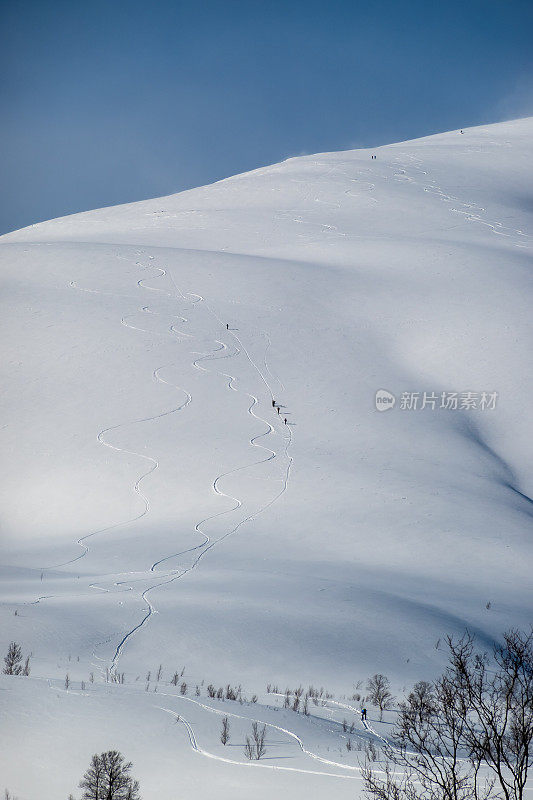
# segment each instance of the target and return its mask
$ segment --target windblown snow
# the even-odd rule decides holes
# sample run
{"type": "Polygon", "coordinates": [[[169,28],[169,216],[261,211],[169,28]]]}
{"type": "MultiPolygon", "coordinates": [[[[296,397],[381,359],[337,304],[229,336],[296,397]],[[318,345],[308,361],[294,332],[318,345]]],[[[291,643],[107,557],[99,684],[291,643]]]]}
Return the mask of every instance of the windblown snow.
{"type": "Polygon", "coordinates": [[[470,629],[486,647],[508,627],[526,627],[531,619],[531,521],[533,496],[531,334],[531,220],[533,173],[533,118],[453,132],[383,147],[300,157],[177,195],[79,214],[35,225],[0,238],[2,293],[2,649],[15,640],[33,654],[31,678],[2,676],[0,697],[6,736],[1,773],[5,785],[22,800],[50,800],[73,793],[93,753],[116,747],[133,761],[145,800],[326,797],[354,798],[361,789],[357,753],[346,751],[342,720],[355,721],[354,746],[389,734],[390,724],[361,726],[353,693],[376,671],[389,675],[396,691],[442,669],[442,638],[470,629]],[[272,687],[324,686],[333,696],[305,716],[286,709],[272,687]],[[250,763],[241,745],[253,719],[267,724],[267,759],[250,763]],[[242,685],[244,703],[208,698],[209,685],[242,685]],[[218,737],[221,715],[228,714],[233,738],[225,748],[218,737]],[[125,675],[125,684],[104,683],[105,670],[125,675]],[[393,407],[375,402],[379,390],[393,407]]]}

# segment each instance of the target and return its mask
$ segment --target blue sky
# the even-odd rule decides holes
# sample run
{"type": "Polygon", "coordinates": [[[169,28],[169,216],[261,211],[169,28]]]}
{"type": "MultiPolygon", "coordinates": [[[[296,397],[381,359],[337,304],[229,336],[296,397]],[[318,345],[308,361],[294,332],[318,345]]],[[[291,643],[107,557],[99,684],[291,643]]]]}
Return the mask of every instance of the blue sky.
{"type": "Polygon", "coordinates": [[[0,51],[2,125],[0,129],[0,233],[42,220],[82,210],[176,192],[299,154],[381,144],[446,130],[533,114],[533,3],[529,0],[436,0],[320,1],[165,0],[86,2],[74,0],[12,2],[1,0],[0,51]]]}

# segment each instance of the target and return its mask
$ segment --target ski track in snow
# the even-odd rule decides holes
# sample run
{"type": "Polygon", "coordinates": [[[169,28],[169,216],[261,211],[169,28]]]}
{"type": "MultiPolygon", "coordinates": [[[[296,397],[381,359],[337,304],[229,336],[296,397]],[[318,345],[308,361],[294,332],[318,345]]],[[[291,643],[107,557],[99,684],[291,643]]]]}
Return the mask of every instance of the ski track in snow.
{"type": "MultiPolygon", "coordinates": [[[[127,632],[116,648],[111,664],[111,670],[115,669],[126,642],[143,627],[156,610],[147,595],[163,586],[180,579],[193,570],[208,551],[265,511],[286,491],[292,460],[288,452],[292,439],[292,431],[288,428],[288,434],[285,438],[284,459],[288,460],[280,491],[269,501],[254,512],[248,515],[230,530],[213,541],[201,530],[201,526],[218,517],[232,512],[243,506],[243,501],[222,491],[218,485],[223,479],[238,472],[272,460],[278,455],[275,451],[258,442],[258,440],[275,432],[274,427],[253,410],[260,402],[254,394],[244,392],[252,400],[247,413],[266,425],[266,430],[249,439],[251,445],[267,452],[267,457],[230,470],[216,477],[213,483],[213,492],[235,503],[232,507],[203,519],[195,525],[195,531],[205,537],[202,543],[186,550],[166,556],[151,564],[150,571],[155,573],[157,567],[164,562],[198,550],[199,554],[186,569],[172,571],[161,576],[163,579],[145,589],[140,596],[147,606],[147,610],[140,622],[127,632]]],[[[135,481],[133,488],[144,506],[137,516],[103,527],[81,537],[76,542],[84,551],[74,558],[56,565],[41,568],[46,571],[70,565],[85,557],[89,551],[88,540],[92,538],[126,526],[145,517],[150,511],[149,497],[141,491],[141,483],[160,467],[156,458],[121,447],[105,440],[107,435],[124,427],[148,422],[168,416],[182,410],[192,402],[192,396],[188,391],[162,378],[159,373],[173,364],[167,364],[154,370],[153,377],[160,382],[172,386],[185,393],[187,399],[179,405],[159,414],[125,422],[101,430],[97,436],[99,442],[112,450],[143,459],[150,466],[135,481]]],[[[216,340],[217,347],[214,351],[200,354],[193,362],[194,368],[209,371],[199,362],[235,357],[242,349],[250,363],[259,375],[273,399],[273,394],[267,379],[243,345],[232,353],[222,341],[216,340]],[[224,356],[217,356],[218,351],[224,351],[224,356]]],[[[147,267],[137,260],[136,266],[157,271],[150,279],[169,277],[179,298],[194,304],[203,303],[221,326],[221,321],[200,295],[190,292],[184,295],[165,269],[151,265],[147,267]]],[[[128,320],[142,313],[163,316],[144,306],[135,313],[121,317],[121,324],[133,330],[153,335],[177,334],[181,339],[192,338],[192,334],[177,330],[173,324],[163,333],[131,324],[128,320]]],[[[70,281],[69,286],[81,291],[127,298],[131,296],[77,286],[76,281],[70,281]]],[[[161,293],[171,298],[176,298],[174,294],[158,287],[147,285],[144,278],[137,281],[138,288],[161,293]]],[[[236,377],[223,372],[217,373],[228,379],[228,389],[239,391],[234,384],[236,377]]],[[[92,582],[88,587],[98,591],[108,592],[111,590],[92,582]]],[[[126,581],[114,581],[116,587],[136,582],[130,578],[126,581]]],[[[54,596],[45,595],[32,602],[37,603],[54,596]]],[[[188,322],[187,318],[176,314],[176,319],[182,322],[188,322]]],[[[268,367],[265,351],[264,359],[265,369],[272,375],[268,367]]],[[[95,647],[109,643],[109,637],[95,647]]],[[[105,663],[95,652],[93,657],[105,663]]],[[[267,335],[267,351],[271,341],[267,335]]],[[[134,587],[130,586],[124,591],[132,591],[134,587]]],[[[130,260],[115,253],[116,257],[130,260]]],[[[239,338],[232,332],[235,339],[240,342],[239,338]]],[[[147,578],[139,577],[138,582],[147,578]]],[[[137,573],[128,573],[131,577],[137,573]]]]}
{"type": "MultiPolygon", "coordinates": [[[[307,749],[299,736],[292,731],[270,722],[248,717],[227,711],[213,708],[191,698],[160,692],[160,696],[170,697],[176,700],[188,702],[218,716],[244,720],[248,722],[257,722],[286,735],[293,739],[303,754],[326,765],[336,768],[360,773],[360,767],[344,764],[327,759],[307,749]]],[[[261,763],[257,761],[246,762],[234,760],[215,755],[199,747],[192,725],[179,713],[179,721],[183,722],[187,730],[192,748],[206,757],[232,764],[247,767],[259,767],[276,770],[294,771],[308,774],[321,775],[329,777],[357,780],[361,779],[360,774],[354,775],[341,775],[329,772],[321,772],[293,767],[286,767],[261,763]]],[[[176,710],[160,707],[161,710],[176,716],[176,710]]]]}
{"type": "MultiPolygon", "coordinates": [[[[128,640],[138,632],[157,611],[148,596],[152,592],[183,577],[196,568],[208,551],[264,512],[286,491],[292,462],[288,452],[292,439],[292,431],[288,428],[288,434],[285,438],[284,456],[287,464],[280,491],[269,501],[252,513],[248,515],[223,535],[212,541],[201,529],[208,521],[235,511],[243,505],[243,501],[222,491],[218,484],[225,478],[238,472],[272,460],[278,455],[275,451],[258,442],[258,440],[275,432],[274,427],[253,410],[259,403],[259,398],[248,392],[244,393],[252,400],[247,413],[266,425],[266,430],[250,438],[250,445],[266,451],[267,457],[230,470],[216,477],[213,483],[213,491],[235,503],[232,507],[205,518],[195,526],[195,532],[204,536],[204,541],[195,547],[166,556],[152,563],[150,571],[155,573],[157,567],[167,561],[198,550],[199,554],[187,568],[162,575],[163,579],[145,589],[140,596],[147,606],[146,613],[140,621],[126,633],[117,646],[111,662],[111,670],[116,669],[118,660],[128,640]]],[[[192,400],[191,394],[176,386],[186,393],[187,399],[181,405],[161,414],[121,424],[102,430],[98,435],[98,441],[116,451],[138,456],[150,464],[149,469],[138,478],[134,485],[134,490],[142,500],[144,508],[136,517],[88,534],[78,540],[78,544],[84,548],[84,552],[74,559],[56,567],[72,563],[87,555],[89,548],[84,542],[90,538],[136,521],[147,515],[150,509],[149,499],[140,489],[141,482],[159,467],[157,460],[149,456],[122,448],[105,441],[104,435],[127,425],[150,421],[173,413],[186,407],[192,400]]],[[[234,357],[243,351],[252,366],[260,376],[272,399],[273,394],[268,381],[238,337],[232,332],[233,337],[241,344],[232,354],[226,344],[219,340],[214,341],[221,346],[212,352],[200,354],[193,362],[194,368],[207,371],[199,362],[234,357]],[[217,356],[218,351],[224,351],[224,355],[217,356]]],[[[169,277],[180,299],[194,303],[203,303],[221,326],[221,321],[200,295],[190,292],[185,296],[165,269],[154,265],[149,267],[159,273],[152,278],[169,277]]],[[[162,288],[149,286],[142,277],[137,283],[138,287],[150,291],[161,292],[170,298],[175,296],[162,288]]],[[[126,321],[137,314],[122,316],[121,323],[131,329],[151,334],[158,333],[132,324],[126,321]]],[[[235,385],[236,377],[222,372],[217,373],[228,379],[228,389],[238,391],[235,385]]],[[[178,330],[172,324],[163,335],[169,332],[184,337],[193,336],[178,330]]],[[[171,385],[159,376],[160,367],[152,373],[156,379],[171,385]]],[[[144,306],[136,313],[157,313],[144,306]]],[[[90,585],[96,590],[110,591],[96,584],[90,585]]],[[[115,587],[132,581],[115,581],[115,587]]],[[[186,323],[187,318],[176,316],[181,321],[186,323]]],[[[70,282],[73,288],[80,288],[74,282],[70,282]]],[[[138,260],[137,267],[146,268],[138,260]]],[[[265,368],[269,369],[264,353],[265,368]]],[[[96,293],[100,290],[86,290],[96,293]]]]}
{"type": "MultiPolygon", "coordinates": [[[[97,440],[103,445],[115,451],[138,457],[148,462],[151,466],[138,477],[133,486],[134,491],[141,500],[144,507],[140,514],[128,519],[97,530],[85,535],[77,540],[77,544],[83,548],[83,553],[70,560],[52,566],[40,568],[44,571],[55,569],[75,563],[88,554],[89,548],[84,542],[89,539],[98,535],[112,531],[141,519],[150,511],[149,499],[142,491],[140,487],[141,482],[155,471],[159,465],[157,460],[141,453],[116,446],[105,440],[105,435],[127,426],[149,422],[169,416],[183,409],[191,402],[192,398],[188,392],[180,387],[175,386],[186,395],[185,401],[179,405],[161,413],[108,427],[100,431],[97,436],[97,440]]],[[[153,376],[156,380],[169,385],[174,385],[160,378],[159,372],[171,365],[164,365],[153,370],[153,376]]]]}
{"type": "Polygon", "coordinates": [[[508,238],[520,238],[520,241],[510,242],[516,247],[523,249],[529,246],[529,236],[520,229],[510,227],[499,221],[492,221],[481,216],[487,210],[474,202],[464,202],[455,196],[447,193],[430,177],[428,172],[422,168],[423,160],[410,154],[406,154],[394,159],[400,169],[400,173],[395,173],[394,178],[401,181],[406,180],[422,188],[427,193],[432,194],[444,202],[451,204],[458,204],[459,207],[451,207],[449,211],[463,216],[466,221],[478,223],[487,227],[495,234],[508,238]],[[411,165],[422,177],[423,182],[418,181],[406,172],[411,165]],[[404,161],[407,157],[409,162],[404,161]]]}
{"type": "MultiPolygon", "coordinates": [[[[452,205],[450,211],[463,217],[466,221],[480,224],[487,227],[496,235],[519,240],[512,242],[513,246],[523,249],[529,247],[529,237],[523,230],[511,227],[500,221],[493,221],[482,216],[487,210],[474,202],[463,202],[457,197],[444,191],[422,166],[423,160],[411,154],[403,154],[394,158],[392,163],[384,162],[386,167],[400,170],[393,173],[393,180],[406,181],[422,188],[425,193],[432,194],[441,200],[452,205]],[[422,178],[421,182],[408,173],[409,168],[414,168],[422,178]]],[[[359,169],[356,178],[339,165],[334,165],[317,180],[290,179],[294,183],[303,184],[306,188],[301,203],[302,207],[310,206],[313,193],[313,202],[336,209],[342,208],[341,202],[322,199],[315,186],[334,176],[344,177],[349,181],[356,184],[359,191],[343,190],[344,195],[360,199],[365,192],[374,192],[375,184],[367,179],[369,171],[359,169]]],[[[295,208],[274,214],[274,219],[284,221],[288,220],[303,225],[319,228],[323,236],[330,233],[339,237],[345,237],[350,235],[339,230],[337,226],[323,222],[305,221],[295,208]]],[[[315,162],[315,166],[329,167],[327,163],[315,162]]],[[[374,203],[380,202],[374,197],[367,198],[374,203]]]]}

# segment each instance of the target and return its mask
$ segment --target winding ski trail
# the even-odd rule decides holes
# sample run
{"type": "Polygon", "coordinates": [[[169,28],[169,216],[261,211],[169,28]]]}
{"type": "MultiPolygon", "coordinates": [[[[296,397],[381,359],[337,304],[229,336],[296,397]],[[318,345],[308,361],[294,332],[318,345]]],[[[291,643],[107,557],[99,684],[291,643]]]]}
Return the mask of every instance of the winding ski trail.
{"type": "MultiPolygon", "coordinates": [[[[180,712],[178,721],[183,721],[188,733],[192,749],[207,757],[232,764],[247,767],[260,767],[269,769],[290,771],[323,776],[356,780],[361,780],[361,770],[359,766],[349,765],[327,759],[306,748],[301,738],[294,732],[277,724],[257,718],[252,718],[225,710],[215,709],[191,698],[160,692],[160,696],[170,697],[176,700],[188,702],[218,716],[242,720],[249,722],[256,722],[287,736],[295,742],[302,754],[325,765],[335,768],[357,773],[356,775],[341,775],[329,772],[310,770],[294,767],[286,767],[279,765],[266,764],[259,761],[240,761],[219,756],[203,749],[199,746],[191,723],[184,718],[180,712]]],[[[163,707],[159,707],[161,710],[176,716],[176,710],[163,707]]]]}
{"type": "MultiPolygon", "coordinates": [[[[156,590],[183,577],[196,568],[207,552],[268,509],[287,489],[292,459],[288,452],[292,439],[292,431],[288,429],[284,442],[283,455],[286,460],[286,468],[281,478],[281,487],[275,496],[247,515],[222,535],[212,541],[202,529],[209,521],[238,510],[243,504],[243,500],[222,490],[219,485],[225,478],[274,459],[278,454],[275,450],[261,443],[261,439],[274,433],[276,429],[254,409],[260,404],[257,395],[242,390],[251,402],[246,412],[265,425],[265,430],[251,437],[249,444],[265,452],[267,457],[238,466],[219,475],[214,479],[212,486],[214,493],[232,502],[231,507],[204,518],[195,525],[195,532],[204,538],[201,543],[185,550],[167,555],[153,562],[149,571],[158,574],[161,564],[189,553],[198,553],[187,568],[161,572],[158,581],[145,588],[140,597],[146,604],[146,612],[138,623],[125,633],[117,645],[110,666],[113,671],[126,644],[148,621],[157,611],[149,596],[156,590]]],[[[133,489],[143,506],[136,515],[88,533],[78,539],[77,543],[84,551],[77,556],[55,565],[42,568],[43,571],[68,566],[87,556],[89,549],[89,540],[101,535],[110,533],[142,519],[150,512],[150,499],[141,487],[143,482],[158,469],[159,463],[156,458],[113,443],[112,434],[131,425],[138,425],[166,417],[185,409],[192,401],[191,393],[162,377],[160,372],[174,365],[166,364],[153,370],[153,378],[184,393],[185,397],[182,403],[160,413],[128,421],[104,428],[97,435],[98,442],[114,451],[142,459],[148,467],[134,480],[133,489]]],[[[233,334],[235,340],[241,344],[232,351],[221,339],[215,339],[216,349],[200,355],[193,362],[193,368],[211,372],[201,363],[234,357],[242,351],[264,384],[271,398],[273,393],[267,378],[238,337],[233,334]]],[[[175,294],[163,288],[149,285],[148,278],[137,279],[137,286],[144,290],[162,293],[167,296],[197,305],[203,303],[220,327],[221,321],[200,295],[191,292],[184,294],[164,268],[151,264],[147,266],[136,260],[136,266],[157,272],[151,279],[169,277],[175,289],[175,294]]],[[[138,312],[121,316],[121,324],[130,329],[152,335],[177,334],[181,340],[194,338],[192,334],[177,330],[173,322],[163,333],[132,324],[129,320],[140,314],[166,316],[143,305],[138,312]]],[[[131,296],[82,287],[72,280],[69,287],[94,294],[106,294],[127,298],[131,296]]],[[[114,586],[144,581],[146,577],[140,572],[137,579],[131,579],[137,573],[128,573],[128,580],[114,580],[114,586]]],[[[228,380],[228,389],[237,392],[237,377],[226,372],[214,370],[228,380]]],[[[99,585],[100,581],[89,584],[90,589],[107,592],[111,590],[99,585]]],[[[177,313],[176,318],[180,323],[188,323],[187,317],[177,313]]],[[[265,351],[263,359],[265,368],[272,378],[265,351]]],[[[41,595],[34,603],[48,599],[54,595],[41,595]]],[[[95,652],[92,656],[104,662],[95,652]]],[[[267,351],[271,344],[267,336],[267,351]]],[[[110,643],[107,638],[101,645],[110,643]]],[[[148,256],[153,262],[154,256],[148,256]]],[[[130,585],[128,591],[134,590],[130,585]]]]}
{"type": "Polygon", "coordinates": [[[450,212],[460,215],[467,221],[477,223],[486,227],[495,234],[515,240],[510,243],[514,246],[522,249],[530,246],[528,235],[520,229],[511,227],[500,221],[491,220],[484,216],[486,209],[474,202],[462,201],[456,196],[445,191],[437,183],[435,179],[431,178],[428,171],[423,169],[424,160],[411,154],[405,154],[394,159],[400,169],[400,173],[396,173],[393,177],[397,180],[406,180],[422,188],[425,193],[431,194],[447,204],[451,204],[450,212]],[[419,176],[422,176],[422,180],[417,180],[407,172],[410,167],[416,170],[419,176]]]}
{"type": "MultiPolygon", "coordinates": [[[[258,397],[248,392],[243,392],[252,401],[247,412],[266,426],[266,430],[249,438],[250,445],[266,451],[267,457],[234,468],[217,476],[212,485],[213,491],[233,503],[232,507],[205,518],[195,525],[195,531],[203,537],[203,542],[186,550],[170,554],[153,562],[149,571],[155,573],[162,564],[186,554],[199,551],[189,566],[161,575],[161,579],[144,590],[141,596],[147,607],[143,618],[123,636],[117,646],[110,665],[111,670],[115,670],[119,659],[128,641],[141,629],[157,611],[149,596],[156,590],[180,579],[194,570],[209,551],[230,536],[234,535],[243,525],[255,519],[277,501],[287,488],[292,462],[289,449],[292,439],[292,431],[288,428],[288,435],[284,437],[285,444],[283,454],[286,461],[286,468],[281,480],[281,487],[278,493],[258,509],[247,515],[222,535],[212,541],[201,527],[213,519],[238,510],[244,504],[242,499],[224,492],[219,486],[220,482],[231,475],[267,462],[277,457],[279,453],[257,441],[274,433],[275,429],[266,419],[258,415],[254,409],[259,403],[258,397]]],[[[201,362],[218,360],[222,358],[233,358],[242,351],[264,384],[271,399],[275,396],[265,375],[235,332],[230,332],[239,345],[232,354],[222,340],[216,338],[215,343],[221,345],[210,353],[200,353],[198,358],[193,361],[193,367],[200,370],[207,371],[201,362]],[[225,355],[216,355],[221,351],[225,355]]],[[[201,295],[190,292],[183,293],[176,283],[173,276],[161,267],[154,267],[161,278],[168,275],[175,289],[176,299],[187,300],[196,304],[203,303],[210,313],[222,328],[222,321],[201,295]]],[[[235,385],[237,377],[215,369],[218,374],[228,379],[228,390],[239,391],[235,385]]],[[[170,296],[166,290],[147,286],[142,278],[138,283],[139,287],[155,291],[161,291],[170,296]]],[[[266,365],[266,352],[264,359],[266,365]]]]}

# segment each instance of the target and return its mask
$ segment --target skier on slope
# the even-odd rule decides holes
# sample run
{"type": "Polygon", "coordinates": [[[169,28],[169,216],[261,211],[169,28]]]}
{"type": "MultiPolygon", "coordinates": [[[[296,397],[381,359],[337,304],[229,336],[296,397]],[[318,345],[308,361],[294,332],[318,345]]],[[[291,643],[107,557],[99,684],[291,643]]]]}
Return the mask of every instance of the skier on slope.
{"type": "Polygon", "coordinates": [[[367,717],[367,712],[366,708],[363,708],[361,711],[361,719],[364,723],[366,721],[367,717]]]}

